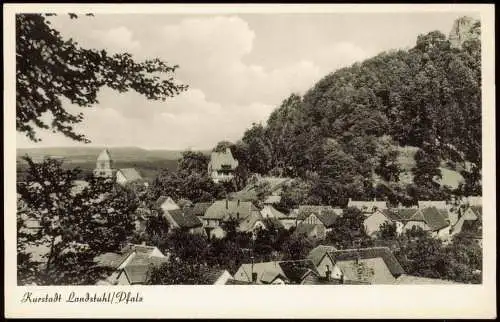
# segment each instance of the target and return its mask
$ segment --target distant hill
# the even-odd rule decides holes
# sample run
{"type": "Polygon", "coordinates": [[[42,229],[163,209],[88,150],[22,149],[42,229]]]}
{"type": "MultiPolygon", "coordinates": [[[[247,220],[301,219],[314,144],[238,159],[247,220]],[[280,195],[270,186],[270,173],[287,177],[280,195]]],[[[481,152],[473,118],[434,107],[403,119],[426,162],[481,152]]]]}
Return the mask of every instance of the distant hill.
{"type": "MultiPolygon", "coordinates": [[[[105,147],[52,147],[50,148],[33,148],[17,149],[17,158],[18,160],[26,154],[33,158],[38,159],[46,157],[50,157],[63,158],[67,162],[74,163],[95,161],[98,155],[105,147]]],[[[150,150],[137,147],[112,147],[108,149],[114,161],[133,161],[156,160],[178,160],[181,156],[183,151],[175,150],[150,150]]],[[[200,151],[208,154],[210,151],[200,151]]]]}
{"type": "MultiPolygon", "coordinates": [[[[177,161],[181,156],[183,151],[171,150],[149,150],[136,147],[112,147],[108,149],[114,162],[115,168],[136,168],[143,177],[150,180],[154,178],[163,168],[174,172],[177,168],[177,161]]],[[[63,167],[68,168],[81,168],[83,177],[90,174],[95,167],[97,156],[105,147],[53,147],[49,148],[39,148],[17,149],[17,176],[19,180],[23,179],[26,163],[20,158],[26,154],[35,160],[39,160],[48,157],[58,158],[63,160],[63,167]]],[[[200,151],[209,155],[210,151],[200,151]]]]}

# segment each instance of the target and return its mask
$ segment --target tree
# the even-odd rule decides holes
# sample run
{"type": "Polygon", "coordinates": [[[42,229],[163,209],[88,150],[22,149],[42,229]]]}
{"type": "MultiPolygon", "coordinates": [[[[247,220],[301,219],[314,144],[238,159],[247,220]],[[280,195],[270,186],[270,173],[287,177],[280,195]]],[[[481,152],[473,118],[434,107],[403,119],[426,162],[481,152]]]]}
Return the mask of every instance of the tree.
{"type": "MultiPolygon", "coordinates": [[[[58,31],[51,27],[47,15],[37,14],[16,14],[16,100],[17,104],[16,123],[17,132],[23,133],[32,141],[40,141],[36,134],[36,129],[50,129],[54,132],[59,132],[76,141],[90,142],[84,135],[74,132],[73,125],[82,122],[84,117],[83,113],[72,114],[63,107],[62,97],[79,106],[86,108],[98,103],[97,92],[104,86],[122,92],[132,89],[150,99],[163,99],[174,96],[187,89],[187,86],[179,84],[174,80],[173,75],[178,66],[171,66],[159,59],[153,59],[142,62],[135,62],[129,53],[110,55],[104,50],[86,49],[80,47],[73,39],[65,40],[58,31]],[[42,116],[48,114],[53,118],[50,125],[45,123],[42,116]]],[[[70,18],[77,18],[73,13],[70,18]]]]}
{"type": "Polygon", "coordinates": [[[207,174],[208,169],[209,157],[201,152],[184,151],[181,158],[178,162],[178,171],[181,173],[190,174],[194,172],[200,174],[207,174]]]}
{"type": "Polygon", "coordinates": [[[311,240],[304,236],[300,235],[293,235],[284,242],[281,248],[281,251],[283,255],[283,260],[297,260],[306,258],[310,251],[314,246],[311,240]]]}
{"type": "Polygon", "coordinates": [[[207,271],[208,269],[206,265],[189,262],[188,262],[178,258],[164,263],[159,267],[153,267],[150,274],[149,285],[197,285],[210,284],[210,283],[207,277],[207,271]]]}
{"type": "Polygon", "coordinates": [[[264,127],[260,124],[256,124],[254,123],[250,129],[246,130],[243,136],[242,141],[247,145],[248,149],[248,156],[247,165],[249,170],[253,173],[266,174],[272,167],[272,150],[271,143],[269,139],[266,134],[264,127]]]}
{"type": "Polygon", "coordinates": [[[102,253],[119,251],[133,229],[133,220],[132,215],[137,207],[137,201],[131,192],[116,185],[110,180],[94,178],[88,182],[89,186],[79,192],[74,189],[74,183],[79,169],[63,170],[61,161],[49,158],[39,163],[34,162],[28,157],[24,157],[29,167],[25,182],[18,182],[17,189],[23,208],[18,215],[24,222],[31,221],[39,225],[34,234],[20,229],[18,236],[18,247],[27,251],[39,245],[45,250],[41,255],[41,265],[36,265],[36,275],[34,279],[37,284],[51,285],[68,284],[92,284],[105,273],[92,262],[96,256],[102,253]]]}
{"type": "Polygon", "coordinates": [[[380,227],[379,233],[379,237],[383,240],[394,240],[397,238],[397,234],[396,223],[392,223],[385,221],[380,227]]]}
{"type": "Polygon", "coordinates": [[[364,221],[364,217],[360,210],[351,206],[345,210],[342,215],[336,221],[334,226],[331,231],[327,234],[326,238],[327,242],[339,249],[344,249],[362,247],[368,247],[372,245],[372,241],[365,231],[363,223],[364,221]]]}

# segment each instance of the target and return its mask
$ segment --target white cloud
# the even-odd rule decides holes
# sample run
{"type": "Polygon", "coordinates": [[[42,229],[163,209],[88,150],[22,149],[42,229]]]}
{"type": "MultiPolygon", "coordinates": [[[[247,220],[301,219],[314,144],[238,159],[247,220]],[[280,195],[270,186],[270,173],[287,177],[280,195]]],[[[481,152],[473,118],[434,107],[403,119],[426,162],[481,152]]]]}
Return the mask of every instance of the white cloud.
{"type": "Polygon", "coordinates": [[[118,27],[105,30],[95,30],[91,33],[91,37],[97,40],[107,47],[107,49],[116,52],[129,52],[138,49],[140,46],[140,42],[133,39],[133,35],[131,31],[127,28],[123,26],[118,27]]]}
{"type": "MultiPolygon", "coordinates": [[[[188,91],[166,101],[151,101],[133,91],[121,94],[105,87],[99,94],[99,105],[85,111],[86,119],[75,129],[84,133],[97,145],[120,145],[175,149],[183,149],[189,146],[196,148],[209,148],[224,139],[236,141],[253,122],[265,122],[272,109],[293,92],[303,93],[322,77],[334,69],[364,58],[368,54],[354,43],[340,42],[332,44],[320,43],[301,57],[296,57],[293,52],[284,52],[279,55],[292,55],[291,62],[278,68],[265,67],[257,61],[245,61],[254,49],[256,37],[266,37],[265,33],[257,35],[245,19],[235,16],[202,16],[195,18],[186,18],[172,22],[167,19],[148,24],[144,16],[141,25],[137,20],[121,18],[116,23],[112,23],[112,16],[102,18],[93,28],[94,20],[84,22],[88,28],[78,28],[69,21],[70,30],[66,30],[69,36],[73,37],[85,47],[104,48],[113,52],[130,52],[140,59],[158,57],[172,64],[181,65],[175,77],[191,86],[188,91]]],[[[61,136],[49,133],[41,135],[44,140],[41,145],[72,145],[72,141],[61,136]]],[[[18,134],[18,146],[31,145],[18,134]]],[[[293,35],[283,34],[283,41],[294,42],[293,35]]]]}

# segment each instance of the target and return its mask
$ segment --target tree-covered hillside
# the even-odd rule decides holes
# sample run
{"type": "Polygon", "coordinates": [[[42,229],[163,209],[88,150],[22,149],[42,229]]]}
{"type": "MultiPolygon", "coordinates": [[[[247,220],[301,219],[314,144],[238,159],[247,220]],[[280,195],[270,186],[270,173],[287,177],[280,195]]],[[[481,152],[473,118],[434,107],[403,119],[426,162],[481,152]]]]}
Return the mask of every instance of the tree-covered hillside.
{"type": "Polygon", "coordinates": [[[413,48],[382,53],[372,58],[335,71],[322,79],[302,97],[293,93],[271,114],[265,125],[255,124],[245,132],[242,140],[233,146],[239,155],[244,155],[244,164],[248,173],[273,174],[301,177],[312,201],[340,205],[345,204],[347,198],[386,198],[391,201],[409,204],[418,199],[447,198],[452,193],[469,195],[481,193],[481,60],[480,21],[473,21],[458,44],[456,34],[452,29],[451,38],[436,30],[419,36],[413,48]],[[455,190],[440,184],[442,166],[459,172],[464,178],[464,183],[455,190]],[[404,168],[400,156],[401,147],[417,148],[410,172],[412,183],[401,179],[404,168]]]}

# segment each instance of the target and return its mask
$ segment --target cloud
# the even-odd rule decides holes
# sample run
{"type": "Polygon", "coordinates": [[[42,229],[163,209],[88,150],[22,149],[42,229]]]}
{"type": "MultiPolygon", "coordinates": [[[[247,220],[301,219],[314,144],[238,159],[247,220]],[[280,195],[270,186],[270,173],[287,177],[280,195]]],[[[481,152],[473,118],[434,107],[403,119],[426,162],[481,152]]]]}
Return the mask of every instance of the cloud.
{"type": "Polygon", "coordinates": [[[105,30],[95,30],[90,33],[91,37],[97,40],[107,47],[105,49],[111,50],[115,52],[128,52],[137,50],[140,46],[140,42],[133,39],[133,35],[131,31],[127,28],[123,26],[118,27],[105,30]]]}
{"type": "MultiPolygon", "coordinates": [[[[368,54],[360,47],[351,42],[319,43],[304,54],[298,55],[292,51],[278,53],[293,58],[279,67],[265,66],[257,60],[246,60],[254,50],[256,37],[266,37],[265,33],[256,34],[247,21],[237,16],[202,16],[170,20],[153,18],[150,24],[146,18],[117,18],[110,15],[89,21],[78,27],[71,21],[65,32],[86,47],[106,49],[113,52],[129,52],[139,59],[158,57],[172,64],[180,65],[175,77],[190,86],[189,90],[164,102],[147,100],[144,96],[133,91],[119,93],[104,87],[99,94],[99,105],[85,111],[86,120],[75,129],[84,133],[97,145],[120,145],[175,149],[183,149],[189,146],[196,148],[210,148],[223,139],[236,141],[253,122],[265,122],[271,111],[293,92],[302,94],[322,77],[335,69],[365,58],[368,54]]],[[[71,141],[62,135],[42,134],[44,141],[41,145],[72,145],[71,141]]],[[[284,33],[282,41],[295,43],[294,35],[284,33]]],[[[18,145],[30,145],[26,140],[18,137],[18,145]]],[[[63,20],[58,28],[64,30],[63,20]]]]}

